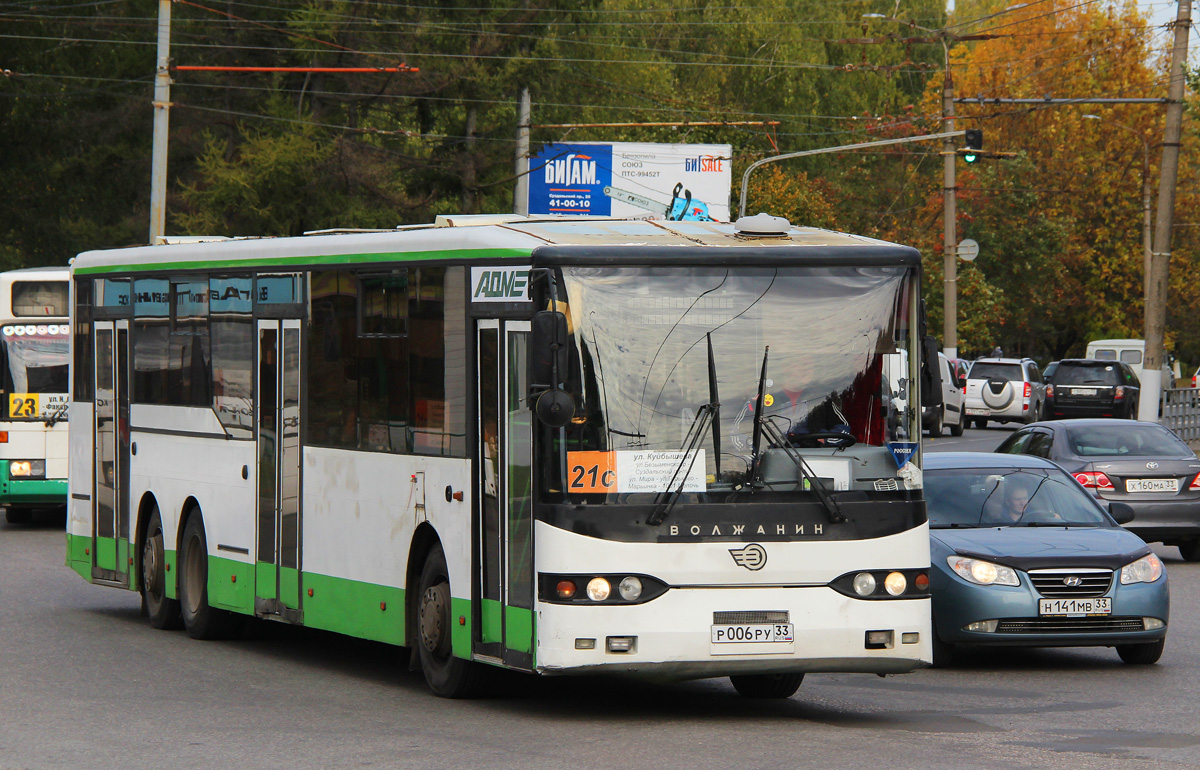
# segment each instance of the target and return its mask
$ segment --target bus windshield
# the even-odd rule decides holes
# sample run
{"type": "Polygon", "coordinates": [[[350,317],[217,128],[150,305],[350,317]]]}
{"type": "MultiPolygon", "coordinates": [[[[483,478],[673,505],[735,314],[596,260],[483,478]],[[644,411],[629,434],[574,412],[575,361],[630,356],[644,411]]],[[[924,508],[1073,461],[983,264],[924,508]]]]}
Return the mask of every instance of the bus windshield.
{"type": "Polygon", "coordinates": [[[64,322],[45,324],[7,324],[0,328],[0,343],[3,347],[4,384],[6,416],[10,419],[32,419],[63,418],[67,402],[69,358],[69,325],[64,322]]]}
{"type": "Polygon", "coordinates": [[[913,275],[901,267],[747,268],[563,267],[565,298],[558,308],[568,316],[571,333],[571,360],[566,385],[576,402],[575,418],[562,432],[566,464],[547,481],[552,489],[565,482],[567,492],[616,494],[732,490],[751,483],[767,491],[806,492],[816,474],[830,489],[896,490],[898,465],[892,443],[916,441],[918,416],[912,386],[914,361],[911,307],[913,275]],[[761,384],[762,417],[755,420],[761,384]],[[808,459],[808,472],[802,471],[797,455],[808,459]]]}

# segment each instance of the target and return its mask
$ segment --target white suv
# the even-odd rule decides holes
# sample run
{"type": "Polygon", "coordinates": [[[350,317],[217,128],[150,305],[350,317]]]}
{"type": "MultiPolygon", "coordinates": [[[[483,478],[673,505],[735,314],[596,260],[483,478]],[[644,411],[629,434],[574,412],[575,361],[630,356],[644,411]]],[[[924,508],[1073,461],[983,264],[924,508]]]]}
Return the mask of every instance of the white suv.
{"type": "Polygon", "coordinates": [[[1045,383],[1036,362],[1028,358],[983,358],[975,361],[968,374],[965,403],[965,416],[974,420],[976,427],[985,428],[989,420],[1003,423],[1018,421],[1028,424],[1041,419],[1044,414],[1045,402],[1045,383]]]}
{"type": "Polygon", "coordinates": [[[957,376],[957,372],[951,367],[945,354],[938,352],[940,377],[942,384],[943,402],[941,406],[925,407],[922,415],[924,427],[931,437],[941,436],[945,425],[949,426],[953,436],[962,436],[967,423],[967,418],[963,412],[964,398],[963,390],[964,384],[957,376]]]}

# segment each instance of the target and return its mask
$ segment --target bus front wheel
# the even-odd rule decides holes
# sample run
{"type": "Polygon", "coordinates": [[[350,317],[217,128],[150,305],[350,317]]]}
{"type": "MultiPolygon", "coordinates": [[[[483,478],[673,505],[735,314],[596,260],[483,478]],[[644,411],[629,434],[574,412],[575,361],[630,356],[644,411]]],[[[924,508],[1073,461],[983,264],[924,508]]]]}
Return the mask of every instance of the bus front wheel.
{"type": "Polygon", "coordinates": [[[184,626],[190,637],[198,639],[218,639],[231,636],[236,627],[236,616],[229,612],[213,608],[208,602],[207,589],[208,555],[203,520],[197,510],[188,519],[180,549],[179,589],[181,612],[184,626]]]}
{"type": "Polygon", "coordinates": [[[156,507],[152,512],[143,541],[141,560],[142,573],[141,592],[146,612],[153,627],[159,629],[176,629],[181,627],[180,604],[177,599],[171,599],[166,596],[166,584],[164,538],[160,514],[156,507]]]}
{"type": "Polygon", "coordinates": [[[420,577],[416,613],[416,650],[424,676],[431,690],[440,697],[453,698],[467,698],[478,694],[482,687],[484,672],[481,664],[455,657],[452,653],[451,633],[452,627],[451,595],[448,571],[444,554],[440,546],[435,545],[426,557],[420,577]]]}
{"type": "Polygon", "coordinates": [[[793,695],[799,689],[804,677],[804,673],[790,673],[788,674],[741,675],[730,675],[730,680],[736,691],[744,697],[760,699],[773,698],[787,698],[793,695]]]}

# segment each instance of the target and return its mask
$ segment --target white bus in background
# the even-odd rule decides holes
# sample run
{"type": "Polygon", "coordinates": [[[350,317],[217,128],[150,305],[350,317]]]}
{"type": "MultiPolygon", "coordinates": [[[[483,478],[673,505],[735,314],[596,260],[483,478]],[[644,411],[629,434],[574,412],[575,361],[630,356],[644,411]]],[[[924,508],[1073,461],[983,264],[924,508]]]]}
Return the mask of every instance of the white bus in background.
{"type": "Polygon", "coordinates": [[[65,508],[67,496],[67,421],[69,378],[69,269],[65,266],[22,269],[0,273],[0,387],[4,391],[0,417],[0,502],[10,523],[28,522],[36,510],[65,508]]]}
{"type": "Polygon", "coordinates": [[[242,616],[303,625],[409,647],[433,691],[444,696],[468,696],[492,666],[541,674],[611,673],[677,679],[727,676],[750,697],[787,697],[812,672],[904,673],[931,661],[929,555],[918,433],[924,376],[919,252],[907,247],[760,218],[737,223],[464,217],[395,230],[153,246],[83,253],[75,259],[70,498],[66,563],[88,581],[142,592],[151,625],[209,639],[230,633],[242,616]],[[911,403],[890,425],[885,364],[911,403]]]}
{"type": "MultiPolygon", "coordinates": [[[[1140,339],[1104,339],[1088,342],[1085,358],[1118,361],[1128,364],[1140,379],[1142,375],[1145,342],[1140,339]]],[[[1173,381],[1182,376],[1178,364],[1171,354],[1167,353],[1163,367],[1163,388],[1173,387],[1173,381]]]]}

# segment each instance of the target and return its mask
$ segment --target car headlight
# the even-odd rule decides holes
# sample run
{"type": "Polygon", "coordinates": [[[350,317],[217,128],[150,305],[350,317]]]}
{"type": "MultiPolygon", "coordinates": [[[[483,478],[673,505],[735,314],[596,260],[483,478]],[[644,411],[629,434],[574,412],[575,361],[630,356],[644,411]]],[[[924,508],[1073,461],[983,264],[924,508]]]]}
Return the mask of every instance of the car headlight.
{"type": "Polygon", "coordinates": [[[1158,556],[1152,553],[1122,567],[1120,579],[1121,584],[1152,583],[1158,580],[1165,572],[1165,568],[1158,556]]]}
{"type": "Polygon", "coordinates": [[[1017,574],[1012,568],[982,560],[958,555],[947,556],[947,563],[954,572],[969,582],[981,585],[1001,585],[1016,586],[1020,584],[1017,574]]]}

